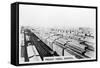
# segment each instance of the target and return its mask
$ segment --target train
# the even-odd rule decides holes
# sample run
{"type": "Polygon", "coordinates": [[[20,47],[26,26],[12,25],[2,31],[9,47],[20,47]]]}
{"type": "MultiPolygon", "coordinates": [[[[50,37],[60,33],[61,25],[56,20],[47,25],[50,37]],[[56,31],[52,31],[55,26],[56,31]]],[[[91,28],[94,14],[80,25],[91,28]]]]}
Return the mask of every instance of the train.
{"type": "MultiPolygon", "coordinates": [[[[91,56],[86,55],[87,52],[94,51],[94,47],[92,45],[94,44],[90,45],[92,43],[87,41],[82,40],[78,37],[73,38],[73,37],[69,35],[70,36],[63,36],[63,34],[59,33],[61,34],[54,32],[50,32],[48,33],[39,31],[35,31],[32,29],[24,29],[24,33],[25,37],[24,37],[25,39],[28,35],[30,37],[26,39],[26,42],[25,40],[23,41],[28,43],[25,43],[25,47],[27,47],[27,44],[30,43],[35,46],[39,54],[39,57],[40,55],[42,62],[44,59],[44,57],[48,57],[63,56],[73,56],[77,59],[91,58],[91,56]]],[[[27,59],[28,59],[29,62],[29,58],[27,55],[25,55],[24,54],[25,58],[26,59],[27,59]],[[26,58],[26,57],[27,56],[27,58],[26,58]]]]}

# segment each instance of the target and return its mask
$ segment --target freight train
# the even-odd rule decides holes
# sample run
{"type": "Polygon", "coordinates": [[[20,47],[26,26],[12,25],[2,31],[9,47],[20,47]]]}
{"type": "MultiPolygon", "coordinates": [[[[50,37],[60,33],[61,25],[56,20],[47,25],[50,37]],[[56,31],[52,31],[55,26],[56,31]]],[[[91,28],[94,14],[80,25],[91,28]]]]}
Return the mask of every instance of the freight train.
{"type": "Polygon", "coordinates": [[[73,39],[70,35],[68,37],[66,33],[66,36],[63,36],[63,34],[55,33],[51,32],[47,33],[43,32],[35,31],[32,29],[24,29],[24,39],[25,45],[23,46],[27,49],[24,49],[24,57],[26,60],[24,61],[29,61],[29,57],[26,55],[29,55],[25,53],[27,53],[28,42],[29,43],[32,45],[34,45],[37,50],[42,61],[44,60],[44,57],[48,57],[63,56],[73,56],[77,59],[91,58],[91,56],[87,56],[86,53],[88,52],[92,52],[94,51],[94,47],[92,45],[94,44],[90,45],[92,43],[87,41],[81,40],[77,37],[74,37],[78,39],[78,40],[73,39]],[[29,40],[26,39],[27,35],[29,38],[28,38],[29,40]]]}

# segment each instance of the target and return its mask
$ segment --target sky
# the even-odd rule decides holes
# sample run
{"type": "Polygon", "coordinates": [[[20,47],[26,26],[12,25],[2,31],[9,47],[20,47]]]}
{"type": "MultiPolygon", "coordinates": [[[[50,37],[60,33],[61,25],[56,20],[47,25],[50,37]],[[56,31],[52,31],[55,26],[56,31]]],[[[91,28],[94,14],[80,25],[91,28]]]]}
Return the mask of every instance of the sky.
{"type": "Polygon", "coordinates": [[[82,27],[86,27],[95,28],[95,24],[96,20],[95,15],[96,15],[95,13],[95,9],[85,8],[81,8],[65,7],[61,7],[51,6],[47,6],[31,5],[20,5],[19,8],[19,25],[22,26],[31,26],[35,27],[35,26],[39,27],[52,28],[50,27],[57,28],[71,28],[82,27]]]}

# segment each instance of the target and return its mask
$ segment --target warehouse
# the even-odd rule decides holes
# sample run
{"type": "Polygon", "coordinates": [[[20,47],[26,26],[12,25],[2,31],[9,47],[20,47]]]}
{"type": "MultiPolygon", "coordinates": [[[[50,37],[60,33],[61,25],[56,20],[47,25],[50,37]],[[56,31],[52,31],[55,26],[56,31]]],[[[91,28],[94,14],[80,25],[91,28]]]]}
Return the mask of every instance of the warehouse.
{"type": "Polygon", "coordinates": [[[70,57],[69,56],[75,59],[79,59],[92,58],[95,50],[94,46],[93,41],[90,42],[91,38],[93,40],[95,38],[92,38],[88,36],[88,37],[84,35],[84,30],[82,35],[81,33],[80,35],[80,31],[77,30],[73,31],[75,30],[70,30],[54,29],[49,29],[45,31],[45,30],[31,28],[25,27],[23,27],[21,31],[22,38],[21,41],[22,42],[21,45],[21,58],[24,58],[23,62],[24,60],[24,62],[37,61],[44,61],[44,58],[51,57],[51,59],[53,59],[52,57],[58,57],[62,56],[66,58],[68,57],[66,56],[70,57]]]}

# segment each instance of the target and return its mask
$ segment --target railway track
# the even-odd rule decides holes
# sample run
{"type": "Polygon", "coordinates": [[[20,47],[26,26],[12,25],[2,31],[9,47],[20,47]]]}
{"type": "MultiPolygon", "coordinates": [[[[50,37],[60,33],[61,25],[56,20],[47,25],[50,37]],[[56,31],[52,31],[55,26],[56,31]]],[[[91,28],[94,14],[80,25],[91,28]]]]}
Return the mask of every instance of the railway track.
{"type": "Polygon", "coordinates": [[[58,42],[55,43],[55,44],[62,48],[72,55],[73,55],[77,58],[79,59],[84,58],[89,58],[89,57],[83,54],[82,53],[82,52],[77,50],[73,47],[72,47],[69,45],[63,46],[65,45],[63,45],[58,42]]]}
{"type": "Polygon", "coordinates": [[[58,56],[58,54],[52,51],[54,50],[50,49],[50,47],[49,47],[43,42],[33,33],[31,33],[31,43],[32,41],[35,46],[42,60],[43,60],[44,57],[57,56],[58,56]]]}
{"type": "MultiPolygon", "coordinates": [[[[56,51],[53,51],[53,49],[50,48],[45,42],[42,41],[42,39],[38,38],[38,36],[29,30],[26,31],[27,34],[30,36],[30,42],[31,42],[31,44],[33,44],[37,50],[39,54],[40,57],[41,57],[42,60],[42,62],[44,57],[50,57],[50,56],[59,56],[56,51]]],[[[62,36],[61,37],[58,35],[59,37],[55,38],[53,42],[51,42],[53,47],[53,44],[56,44],[57,46],[61,47],[63,50],[67,51],[70,54],[76,57],[77,59],[81,59],[81,58],[91,58],[87,56],[84,54],[86,51],[86,50],[79,47],[77,45],[75,46],[70,43],[66,42],[66,41],[68,41],[68,40],[65,40],[65,42],[64,41],[62,41],[63,43],[62,45],[61,42],[56,41],[63,37],[62,36]]],[[[27,53],[27,49],[25,49],[25,52],[26,52],[25,54],[26,56],[25,59],[26,61],[29,61],[29,60],[26,53],[27,53]]],[[[89,47],[90,46],[83,42],[81,44],[84,44],[84,45],[89,47]]],[[[25,48],[27,48],[27,46],[29,44],[25,43],[25,48]]],[[[56,37],[54,34],[53,36],[47,38],[47,40],[48,38],[52,38],[54,36],[56,37]]],[[[93,50],[93,48],[90,48],[90,50],[93,50]]],[[[27,40],[25,39],[25,40],[27,40]]],[[[64,51],[63,51],[64,52],[64,51]]],[[[64,53],[63,53],[64,54],[64,53]]],[[[63,56],[64,56],[64,55],[63,56]]]]}

